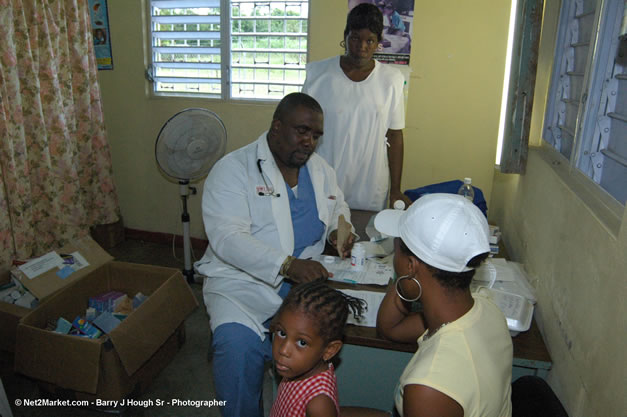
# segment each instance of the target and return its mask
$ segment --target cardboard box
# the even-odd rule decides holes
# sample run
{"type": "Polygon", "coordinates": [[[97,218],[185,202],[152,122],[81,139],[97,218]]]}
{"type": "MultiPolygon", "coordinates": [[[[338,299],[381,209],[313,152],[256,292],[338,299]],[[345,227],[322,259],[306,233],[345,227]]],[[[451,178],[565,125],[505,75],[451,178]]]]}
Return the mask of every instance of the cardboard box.
{"type": "MultiPolygon", "coordinates": [[[[30,311],[30,310],[20,306],[3,302],[0,302],[0,350],[14,352],[16,330],[19,320],[30,311]]],[[[11,281],[9,271],[3,271],[0,275],[0,285],[3,285],[11,281]]]]}
{"type": "Polygon", "coordinates": [[[15,351],[16,332],[17,326],[21,318],[32,310],[23,307],[8,303],[0,302],[0,350],[11,352],[15,351]]]}
{"type": "Polygon", "coordinates": [[[22,374],[53,385],[57,389],[75,391],[77,398],[94,398],[119,400],[137,391],[137,385],[148,381],[167,364],[179,347],[181,327],[185,319],[198,305],[196,299],[180,271],[176,269],[120,262],[107,262],[48,298],[23,318],[18,325],[15,356],[15,371],[22,374]],[[107,336],[96,339],[90,339],[55,333],[45,329],[49,321],[62,317],[71,320],[79,314],[84,314],[89,297],[115,289],[133,296],[140,291],[149,298],[107,336]]]}
{"type": "MultiPolygon", "coordinates": [[[[69,253],[78,252],[88,261],[89,265],[63,279],[56,275],[57,269],[50,270],[31,280],[17,268],[12,269],[13,274],[18,276],[21,283],[32,292],[41,302],[56,292],[76,281],[113,259],[109,254],[105,251],[88,235],[57,250],[58,253],[69,253]]],[[[0,350],[14,352],[17,326],[20,320],[33,310],[13,304],[0,302],[0,350]]],[[[10,276],[7,271],[1,278],[3,283],[10,281],[10,276]]]]}
{"type": "MultiPolygon", "coordinates": [[[[84,392],[65,389],[51,383],[40,381],[39,388],[48,393],[54,398],[76,400],[86,400],[94,402],[98,399],[108,399],[119,400],[124,397],[131,398],[137,398],[146,391],[149,386],[168,363],[172,361],[185,342],[185,326],[183,322],[150,359],[131,376],[127,376],[120,363],[119,356],[112,354],[103,355],[101,366],[105,372],[100,372],[98,384],[98,395],[84,392]]],[[[107,348],[111,347],[110,343],[107,348]]]]}

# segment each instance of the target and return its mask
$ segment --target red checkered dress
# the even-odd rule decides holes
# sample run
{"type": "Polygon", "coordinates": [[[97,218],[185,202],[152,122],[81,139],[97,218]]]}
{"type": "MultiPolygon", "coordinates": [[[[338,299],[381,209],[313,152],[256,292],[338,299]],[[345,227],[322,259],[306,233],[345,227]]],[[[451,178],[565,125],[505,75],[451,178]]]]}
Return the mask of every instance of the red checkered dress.
{"type": "Polygon", "coordinates": [[[279,385],[277,397],[273,405],[270,413],[270,417],[305,417],[307,404],[315,397],[319,395],[326,395],[331,398],[336,407],[337,415],[340,415],[338,399],[336,378],[333,365],[329,364],[328,370],[315,375],[303,380],[293,381],[286,381],[284,378],[279,385]]]}

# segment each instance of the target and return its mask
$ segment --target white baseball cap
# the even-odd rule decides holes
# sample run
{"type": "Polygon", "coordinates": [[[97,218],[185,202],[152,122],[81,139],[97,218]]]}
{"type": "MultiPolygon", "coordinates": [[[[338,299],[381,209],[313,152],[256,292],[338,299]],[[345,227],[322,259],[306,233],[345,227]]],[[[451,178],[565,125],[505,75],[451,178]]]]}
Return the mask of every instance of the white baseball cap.
{"type": "Polygon", "coordinates": [[[390,209],[384,210],[376,215],[374,223],[376,229],[380,232],[389,236],[400,237],[407,247],[421,260],[429,265],[442,270],[453,272],[463,272],[472,269],[466,266],[469,261],[476,256],[490,251],[489,240],[489,228],[486,218],[479,208],[464,197],[456,194],[437,193],[425,195],[416,200],[406,211],[390,209]]]}

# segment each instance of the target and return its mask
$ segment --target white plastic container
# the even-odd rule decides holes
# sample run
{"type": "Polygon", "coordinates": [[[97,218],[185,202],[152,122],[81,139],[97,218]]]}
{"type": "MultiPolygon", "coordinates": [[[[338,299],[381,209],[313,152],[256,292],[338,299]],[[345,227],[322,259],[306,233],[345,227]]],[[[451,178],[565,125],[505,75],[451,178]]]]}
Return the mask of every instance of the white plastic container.
{"type": "Polygon", "coordinates": [[[360,243],[355,243],[352,249],[351,254],[351,266],[353,270],[358,271],[363,271],[365,265],[366,257],[366,251],[364,246],[360,243]]]}
{"type": "Polygon", "coordinates": [[[493,288],[487,288],[483,287],[478,292],[488,295],[491,300],[498,306],[505,316],[510,333],[512,337],[516,336],[520,332],[529,330],[532,320],[534,307],[531,301],[520,295],[507,292],[493,288]]]}

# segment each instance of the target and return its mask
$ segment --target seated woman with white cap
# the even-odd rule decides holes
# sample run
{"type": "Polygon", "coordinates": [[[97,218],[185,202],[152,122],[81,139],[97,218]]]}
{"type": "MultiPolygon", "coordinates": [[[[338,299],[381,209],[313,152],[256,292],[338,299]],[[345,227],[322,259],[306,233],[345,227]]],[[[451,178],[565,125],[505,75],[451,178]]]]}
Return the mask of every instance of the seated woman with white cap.
{"type": "Polygon", "coordinates": [[[484,296],[471,293],[469,288],[475,269],[489,254],[489,228],[485,217],[476,206],[461,196],[450,194],[431,194],[419,198],[407,211],[384,210],[375,217],[375,228],[386,235],[395,237],[394,267],[398,278],[390,287],[378,311],[377,328],[382,336],[395,341],[404,342],[417,341],[418,349],[404,370],[394,394],[395,412],[402,417],[429,416],[472,417],[484,416],[511,417],[511,398],[512,343],[505,318],[497,306],[484,296]],[[421,313],[411,312],[411,303],[420,300],[422,307],[421,313]]]}

